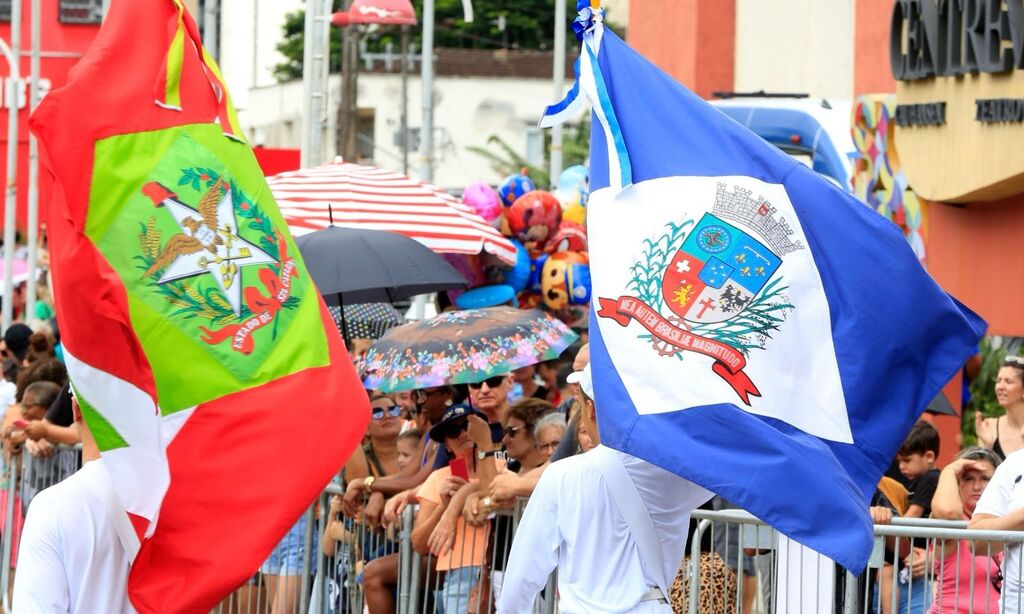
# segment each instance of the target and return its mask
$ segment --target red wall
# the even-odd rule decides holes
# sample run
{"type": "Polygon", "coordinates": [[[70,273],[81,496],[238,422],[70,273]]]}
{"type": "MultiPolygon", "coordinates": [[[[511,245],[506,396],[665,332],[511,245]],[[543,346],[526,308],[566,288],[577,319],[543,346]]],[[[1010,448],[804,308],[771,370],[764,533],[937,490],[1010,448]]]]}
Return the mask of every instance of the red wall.
{"type": "MultiPolygon", "coordinates": [[[[41,20],[41,48],[44,53],[40,63],[41,78],[51,80],[53,90],[66,83],[68,72],[90,45],[99,30],[99,25],[73,25],[60,23],[57,18],[58,2],[47,1],[42,3],[41,20]],[[46,53],[55,53],[71,57],[45,57],[46,53]]],[[[25,107],[19,110],[19,129],[18,133],[19,151],[17,172],[18,176],[18,228],[25,229],[27,218],[28,165],[28,121],[29,113],[27,102],[25,107]]],[[[30,68],[30,24],[29,3],[23,4],[23,13],[20,70],[25,81],[25,100],[28,101],[28,84],[27,79],[30,68]]],[[[8,110],[6,91],[3,93],[4,106],[0,110],[0,173],[6,176],[6,150],[8,139],[8,110]]],[[[10,44],[11,24],[4,22],[0,24],[0,38],[10,44]]],[[[0,58],[0,77],[4,77],[4,84],[9,73],[7,62],[0,58]]],[[[49,180],[40,170],[42,195],[48,194],[49,180]]],[[[41,219],[45,219],[43,212],[46,204],[41,197],[40,205],[41,219]]]]}
{"type": "Polygon", "coordinates": [[[889,60],[889,33],[894,0],[855,0],[855,25],[854,30],[855,42],[854,89],[855,95],[875,93],[895,93],[896,83],[891,72],[889,60]]]}
{"type": "MultiPolygon", "coordinates": [[[[985,318],[989,325],[988,335],[1024,336],[1024,252],[1021,232],[1024,227],[1024,194],[997,202],[975,203],[964,206],[927,202],[925,237],[929,272],[944,289],[985,318]]],[[[889,65],[889,37],[893,0],[856,0],[854,89],[856,94],[895,92],[896,86],[889,65]]],[[[937,417],[932,420],[939,431],[942,443],[939,465],[949,462],[959,448],[960,419],[951,417],[937,417]]],[[[955,407],[960,410],[960,376],[946,386],[945,392],[955,407]]]]}
{"type": "Polygon", "coordinates": [[[989,335],[1024,336],[1024,221],[1024,194],[1000,201],[965,205],[929,204],[927,209],[928,221],[927,242],[929,270],[943,287],[986,319],[989,324],[989,335]]]}
{"type": "Polygon", "coordinates": [[[631,2],[628,36],[628,43],[647,58],[702,97],[710,98],[713,91],[732,91],[734,86],[735,29],[736,13],[735,0],[644,0],[631,2]]]}

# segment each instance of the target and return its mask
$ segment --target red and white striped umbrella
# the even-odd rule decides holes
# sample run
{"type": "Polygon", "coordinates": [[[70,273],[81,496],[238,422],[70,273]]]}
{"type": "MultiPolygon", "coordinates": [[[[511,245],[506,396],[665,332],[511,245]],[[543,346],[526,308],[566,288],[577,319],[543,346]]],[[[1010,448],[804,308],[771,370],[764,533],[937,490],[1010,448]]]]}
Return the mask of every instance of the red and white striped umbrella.
{"type": "Polygon", "coordinates": [[[395,232],[417,240],[437,253],[477,254],[483,251],[493,254],[508,264],[515,264],[517,251],[509,240],[466,205],[437,187],[392,171],[338,161],[310,169],[287,172],[266,178],[281,211],[293,234],[299,236],[328,226],[332,217],[335,225],[395,232]]]}

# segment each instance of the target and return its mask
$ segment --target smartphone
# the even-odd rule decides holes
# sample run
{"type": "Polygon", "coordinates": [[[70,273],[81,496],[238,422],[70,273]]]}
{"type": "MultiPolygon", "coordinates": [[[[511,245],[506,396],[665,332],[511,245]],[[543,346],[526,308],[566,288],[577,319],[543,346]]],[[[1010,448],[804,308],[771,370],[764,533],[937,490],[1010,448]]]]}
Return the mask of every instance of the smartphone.
{"type": "Polygon", "coordinates": [[[456,458],[451,460],[450,460],[448,465],[451,471],[451,475],[469,481],[469,475],[465,459],[461,458],[456,458]]]}
{"type": "Polygon", "coordinates": [[[18,419],[13,422],[13,425],[17,428],[23,430],[29,426],[29,422],[28,422],[23,419],[18,419]]]}

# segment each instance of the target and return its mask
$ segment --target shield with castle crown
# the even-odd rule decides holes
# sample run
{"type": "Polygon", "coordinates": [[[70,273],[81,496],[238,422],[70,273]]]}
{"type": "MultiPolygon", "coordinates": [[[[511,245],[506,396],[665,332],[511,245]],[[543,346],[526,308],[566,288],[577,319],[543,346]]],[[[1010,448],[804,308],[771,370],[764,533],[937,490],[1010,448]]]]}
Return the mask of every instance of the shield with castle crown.
{"type": "Polygon", "coordinates": [[[662,293],[666,306],[678,316],[691,323],[704,324],[723,322],[738,315],[766,284],[781,264],[781,258],[754,235],[712,213],[707,213],[701,219],[669,263],[662,280],[662,293]]]}

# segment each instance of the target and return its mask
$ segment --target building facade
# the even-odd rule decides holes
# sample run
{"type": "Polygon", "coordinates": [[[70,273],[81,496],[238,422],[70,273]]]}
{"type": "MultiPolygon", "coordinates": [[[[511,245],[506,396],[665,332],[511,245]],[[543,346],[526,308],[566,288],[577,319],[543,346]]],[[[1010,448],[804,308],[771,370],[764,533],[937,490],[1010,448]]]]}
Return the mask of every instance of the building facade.
{"type": "MultiPolygon", "coordinates": [[[[789,0],[769,3],[756,0],[652,0],[630,6],[630,43],[705,98],[715,91],[794,91],[813,96],[855,98],[868,94],[895,94],[895,113],[887,136],[896,150],[905,180],[921,200],[922,230],[928,270],[941,286],[989,321],[989,335],[1024,337],[1024,285],[1017,283],[1024,268],[1024,250],[1020,249],[1024,220],[1024,157],[1019,150],[1024,138],[1024,17],[1001,3],[937,3],[928,23],[904,0],[789,0]],[[986,13],[980,21],[955,12],[969,4],[986,13]],[[1000,38],[984,30],[987,23],[999,23],[1000,38]],[[690,24],[696,31],[681,37],[677,24],[690,24]]],[[[934,421],[943,435],[943,460],[948,460],[956,449],[960,428],[958,417],[937,417],[934,421]]],[[[957,376],[944,390],[959,408],[961,381],[957,376]]]]}

